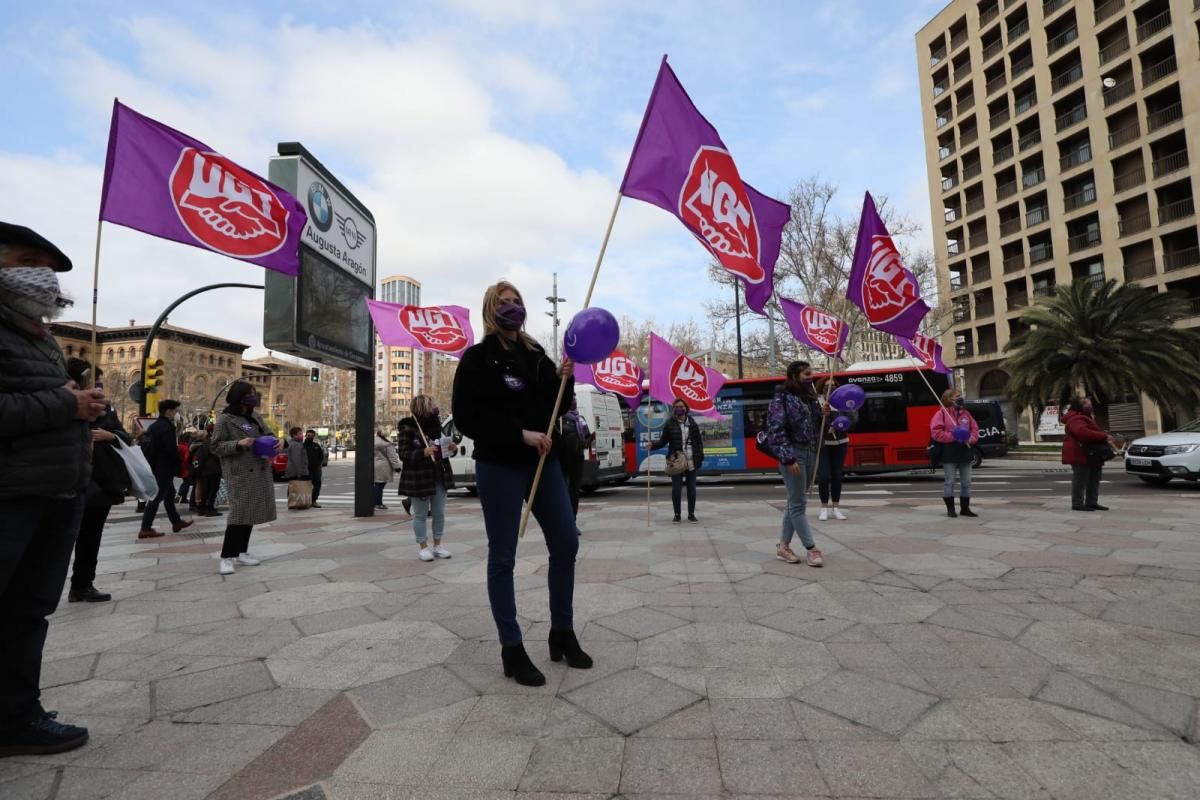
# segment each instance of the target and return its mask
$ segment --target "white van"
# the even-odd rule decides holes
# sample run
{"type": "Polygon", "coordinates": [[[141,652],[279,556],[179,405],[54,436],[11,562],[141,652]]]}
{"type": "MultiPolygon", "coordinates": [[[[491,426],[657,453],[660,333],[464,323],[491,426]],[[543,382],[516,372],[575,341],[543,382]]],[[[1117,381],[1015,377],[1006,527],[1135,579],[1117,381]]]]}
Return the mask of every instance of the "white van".
{"type": "MultiPolygon", "coordinates": [[[[586,452],[582,478],[582,489],[586,492],[594,491],[598,486],[623,482],[629,480],[622,437],[623,429],[620,401],[617,397],[596,391],[591,385],[576,383],[575,396],[579,411],[596,437],[586,452]]],[[[459,446],[458,452],[450,459],[456,486],[475,493],[473,441],[456,428],[452,416],[443,424],[443,434],[452,437],[459,446]]]]}

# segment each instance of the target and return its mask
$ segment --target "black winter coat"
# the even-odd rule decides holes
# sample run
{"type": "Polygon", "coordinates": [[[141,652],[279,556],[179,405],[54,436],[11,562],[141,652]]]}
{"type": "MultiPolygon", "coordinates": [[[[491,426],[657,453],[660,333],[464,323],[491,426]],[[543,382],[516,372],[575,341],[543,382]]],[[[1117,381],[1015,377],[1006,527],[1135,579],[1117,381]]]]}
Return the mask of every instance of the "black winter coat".
{"type": "MultiPolygon", "coordinates": [[[[92,446],[92,463],[91,480],[87,492],[85,505],[90,508],[109,506],[123,503],[131,484],[127,468],[117,449],[116,443],[94,442],[92,446]]],[[[92,423],[89,428],[109,431],[128,445],[132,444],[132,437],[126,432],[111,405],[104,415],[92,423]]]]}
{"type": "MultiPolygon", "coordinates": [[[[418,429],[416,418],[408,417],[398,422],[398,440],[396,446],[397,454],[403,464],[398,487],[398,494],[410,497],[425,498],[433,496],[436,492],[436,486],[439,476],[446,490],[455,489],[451,465],[446,455],[436,461],[424,453],[425,444],[418,429]]],[[[440,425],[436,419],[424,427],[425,436],[431,445],[438,442],[441,434],[440,425]]]]}
{"type": "MultiPolygon", "coordinates": [[[[684,444],[681,424],[673,415],[665,425],[661,436],[658,440],[651,443],[650,450],[657,450],[667,446],[667,457],[684,450],[684,444]]],[[[689,417],[689,437],[691,442],[693,466],[698,470],[704,459],[703,440],[699,428],[695,420],[689,417]]]]}
{"type": "MultiPolygon", "coordinates": [[[[455,375],[452,404],[455,427],[474,441],[474,458],[479,461],[521,466],[538,462],[537,450],[524,444],[522,430],[529,430],[544,433],[550,426],[560,382],[556,366],[536,343],[531,350],[520,342],[503,345],[497,334],[491,334],[465,351],[455,375]]],[[[573,397],[573,378],[568,377],[564,397],[573,397]]]]}
{"type": "Polygon", "coordinates": [[[87,491],[91,470],[91,436],[88,423],[76,418],[78,406],[74,394],[64,387],[69,380],[62,351],[51,336],[41,337],[27,330],[7,313],[0,309],[0,500],[36,497],[71,497],[87,491]]]}
{"type": "Polygon", "coordinates": [[[181,464],[176,429],[172,420],[160,416],[146,431],[146,443],[147,459],[156,477],[162,479],[175,477],[181,473],[181,464]]]}

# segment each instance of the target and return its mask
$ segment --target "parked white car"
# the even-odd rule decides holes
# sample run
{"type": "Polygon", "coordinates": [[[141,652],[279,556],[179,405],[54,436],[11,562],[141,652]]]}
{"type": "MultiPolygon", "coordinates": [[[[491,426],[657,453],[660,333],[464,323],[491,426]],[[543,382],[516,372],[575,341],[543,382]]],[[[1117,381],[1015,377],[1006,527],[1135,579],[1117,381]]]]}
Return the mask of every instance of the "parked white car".
{"type": "MultiPolygon", "coordinates": [[[[595,435],[594,441],[585,453],[581,485],[584,492],[591,492],[601,485],[623,482],[629,479],[622,436],[624,431],[619,398],[599,392],[589,385],[576,383],[575,395],[579,412],[595,435]]],[[[443,434],[451,437],[459,445],[457,453],[450,460],[456,485],[473,493],[475,489],[473,446],[472,440],[457,429],[452,416],[443,423],[443,434]]]]}
{"type": "Polygon", "coordinates": [[[1127,449],[1125,455],[1125,468],[1127,473],[1136,475],[1145,482],[1163,486],[1173,479],[1183,479],[1200,482],[1200,419],[1191,422],[1174,431],[1135,440],[1127,449]]]}

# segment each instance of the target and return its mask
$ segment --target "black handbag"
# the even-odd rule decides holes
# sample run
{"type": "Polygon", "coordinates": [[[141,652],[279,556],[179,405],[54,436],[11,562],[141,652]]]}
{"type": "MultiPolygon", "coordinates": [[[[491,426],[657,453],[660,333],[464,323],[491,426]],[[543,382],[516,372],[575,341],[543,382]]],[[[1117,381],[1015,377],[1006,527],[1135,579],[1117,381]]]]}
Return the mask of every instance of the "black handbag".
{"type": "Polygon", "coordinates": [[[931,439],[926,449],[930,463],[934,467],[940,466],[943,460],[945,449],[945,444],[931,439]]]}
{"type": "Polygon", "coordinates": [[[1084,443],[1084,449],[1089,462],[1093,464],[1101,464],[1114,458],[1116,454],[1115,450],[1109,445],[1107,441],[1102,442],[1094,442],[1084,443]]]}

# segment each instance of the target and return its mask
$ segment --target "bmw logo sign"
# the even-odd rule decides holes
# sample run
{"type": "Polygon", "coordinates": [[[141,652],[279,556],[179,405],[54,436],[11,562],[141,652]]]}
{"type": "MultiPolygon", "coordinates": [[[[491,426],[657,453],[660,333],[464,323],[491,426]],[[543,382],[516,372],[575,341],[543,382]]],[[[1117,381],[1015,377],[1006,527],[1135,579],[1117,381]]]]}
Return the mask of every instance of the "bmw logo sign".
{"type": "Polygon", "coordinates": [[[334,217],[329,192],[321,182],[313,182],[308,189],[307,198],[307,205],[310,219],[315,227],[322,232],[328,232],[332,225],[334,217]]]}

